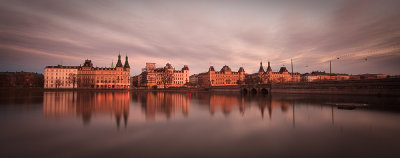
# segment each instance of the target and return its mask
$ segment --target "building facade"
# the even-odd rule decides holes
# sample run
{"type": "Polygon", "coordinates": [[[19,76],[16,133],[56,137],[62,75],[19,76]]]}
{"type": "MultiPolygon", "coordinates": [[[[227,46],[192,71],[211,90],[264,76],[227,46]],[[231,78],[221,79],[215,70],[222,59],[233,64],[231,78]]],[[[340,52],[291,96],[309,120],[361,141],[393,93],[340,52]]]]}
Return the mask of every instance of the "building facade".
{"type": "Polygon", "coordinates": [[[124,66],[121,61],[121,55],[118,56],[118,61],[115,68],[112,66],[107,68],[97,67],[93,67],[93,64],[91,60],[85,60],[84,64],[80,66],[47,66],[45,69],[45,83],[44,88],[82,88],[105,89],[126,89],[130,88],[131,81],[130,74],[130,68],[127,55],[124,66]]]}
{"type": "Polygon", "coordinates": [[[302,77],[302,81],[307,82],[311,82],[328,81],[337,81],[350,80],[353,78],[349,75],[345,74],[333,74],[327,73],[324,71],[312,71],[314,72],[304,74],[302,77]]]}
{"type": "Polygon", "coordinates": [[[193,74],[195,75],[191,75],[189,78],[189,82],[194,85],[197,85],[198,83],[198,75],[200,74],[193,74]]]}
{"type": "Polygon", "coordinates": [[[201,73],[193,77],[197,77],[197,79],[191,79],[193,80],[197,80],[197,82],[200,87],[207,88],[214,86],[224,86],[237,85],[244,84],[245,76],[245,72],[242,66],[239,68],[238,72],[236,72],[232,71],[230,67],[226,65],[225,64],[220,71],[215,71],[214,67],[212,66],[211,65],[208,72],[201,73]]]}
{"type": "Polygon", "coordinates": [[[268,66],[266,71],[264,71],[264,69],[262,65],[262,62],[260,62],[260,67],[258,73],[251,74],[246,76],[246,84],[260,84],[275,83],[294,82],[300,82],[300,74],[298,73],[291,73],[285,68],[287,67],[281,67],[279,71],[277,72],[273,72],[269,62],[268,61],[268,66]]]}
{"type": "Polygon", "coordinates": [[[58,65],[56,66],[49,66],[45,67],[44,72],[44,88],[51,88],[49,89],[56,88],[77,88],[78,86],[78,77],[77,79],[78,71],[79,66],[66,66],[58,65]]]}
{"type": "Polygon", "coordinates": [[[143,69],[141,74],[133,77],[135,82],[137,82],[138,83],[133,83],[133,85],[138,85],[138,87],[145,87],[149,88],[154,87],[161,88],[176,87],[180,87],[185,85],[185,84],[189,82],[189,69],[187,65],[183,65],[185,66],[180,70],[175,70],[175,69],[171,64],[167,63],[165,67],[157,68],[155,64],[156,63],[146,63],[146,67],[143,69]]]}

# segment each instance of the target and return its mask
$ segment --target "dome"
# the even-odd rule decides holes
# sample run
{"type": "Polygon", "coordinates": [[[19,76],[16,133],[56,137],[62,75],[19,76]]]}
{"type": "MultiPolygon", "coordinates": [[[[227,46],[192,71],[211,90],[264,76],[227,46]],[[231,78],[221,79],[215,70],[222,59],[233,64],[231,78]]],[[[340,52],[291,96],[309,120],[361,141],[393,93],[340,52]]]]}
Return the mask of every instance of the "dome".
{"type": "Polygon", "coordinates": [[[230,67],[226,65],[222,67],[221,72],[230,71],[232,70],[229,68],[230,67]]]}
{"type": "Polygon", "coordinates": [[[168,69],[173,69],[171,65],[172,64],[167,63],[165,67],[163,68],[168,69]]]}
{"type": "Polygon", "coordinates": [[[285,68],[287,67],[281,67],[279,72],[281,73],[286,72],[287,72],[289,71],[285,68]]]}
{"type": "Polygon", "coordinates": [[[189,70],[188,66],[187,65],[183,65],[185,66],[181,69],[184,70],[189,70]]]}
{"type": "Polygon", "coordinates": [[[244,68],[242,67],[240,67],[238,71],[239,72],[244,72],[244,68]]]}

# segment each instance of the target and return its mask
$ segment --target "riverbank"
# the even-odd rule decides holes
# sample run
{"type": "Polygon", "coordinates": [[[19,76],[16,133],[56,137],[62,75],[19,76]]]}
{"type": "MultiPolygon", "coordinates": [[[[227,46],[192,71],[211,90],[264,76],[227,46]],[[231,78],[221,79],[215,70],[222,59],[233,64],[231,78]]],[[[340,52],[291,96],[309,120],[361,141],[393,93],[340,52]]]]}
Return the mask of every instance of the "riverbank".
{"type": "Polygon", "coordinates": [[[172,87],[164,89],[148,89],[142,88],[120,89],[89,89],[85,88],[65,89],[55,89],[33,88],[16,87],[0,88],[1,91],[27,91],[25,90],[42,92],[45,91],[117,91],[158,92],[197,92],[220,93],[243,93],[243,89],[247,91],[246,93],[252,93],[252,90],[259,88],[254,92],[259,93],[262,91],[260,89],[264,89],[267,94],[273,93],[294,94],[318,94],[351,95],[365,95],[388,96],[400,96],[400,79],[378,79],[380,80],[337,81],[315,82],[284,83],[260,85],[246,85],[224,86],[205,88],[172,87]]]}
{"type": "Polygon", "coordinates": [[[400,96],[400,79],[375,79],[377,80],[348,81],[338,81],[316,82],[296,83],[274,84],[271,85],[271,93],[285,93],[308,94],[325,94],[356,95],[368,95],[391,96],[400,96]]]}

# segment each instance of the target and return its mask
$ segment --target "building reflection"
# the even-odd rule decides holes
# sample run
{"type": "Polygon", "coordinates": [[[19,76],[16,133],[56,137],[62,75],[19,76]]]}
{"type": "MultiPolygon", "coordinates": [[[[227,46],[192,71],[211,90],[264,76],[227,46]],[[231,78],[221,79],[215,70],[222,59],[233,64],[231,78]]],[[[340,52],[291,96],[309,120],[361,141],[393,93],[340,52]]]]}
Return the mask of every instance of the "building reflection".
{"type": "Polygon", "coordinates": [[[99,116],[107,116],[105,115],[115,116],[116,123],[118,128],[122,119],[126,128],[129,115],[129,92],[123,92],[119,91],[113,92],[86,92],[66,91],[64,92],[44,92],[43,101],[43,115],[47,118],[52,118],[56,119],[62,117],[72,116],[81,117],[84,124],[90,124],[91,119],[94,115],[99,116]]]}
{"type": "Polygon", "coordinates": [[[225,115],[229,115],[233,111],[238,110],[242,115],[245,114],[246,108],[249,108],[251,106],[257,106],[261,114],[261,116],[263,119],[266,111],[270,120],[272,117],[272,113],[273,109],[280,108],[282,112],[288,112],[291,104],[287,101],[279,99],[275,99],[270,95],[246,95],[224,94],[216,94],[200,93],[195,95],[198,98],[201,105],[208,105],[210,114],[213,115],[220,111],[225,115]]]}
{"type": "Polygon", "coordinates": [[[243,97],[237,97],[226,95],[211,95],[209,98],[209,110],[211,115],[215,115],[213,114],[217,111],[221,111],[226,115],[227,115],[234,109],[239,109],[240,113],[243,114],[244,114],[245,110],[245,101],[243,97]]]}
{"type": "Polygon", "coordinates": [[[273,97],[269,95],[270,96],[257,96],[257,104],[260,110],[262,118],[264,118],[265,109],[266,110],[267,110],[269,119],[272,119],[272,113],[273,109],[280,108],[282,112],[288,112],[289,106],[290,108],[290,103],[286,101],[282,100],[278,100],[273,98],[273,97]]]}
{"type": "Polygon", "coordinates": [[[133,99],[141,104],[143,111],[144,109],[145,116],[147,120],[152,120],[156,119],[156,116],[160,116],[164,115],[168,120],[172,116],[177,112],[179,112],[183,114],[186,118],[189,114],[189,108],[190,94],[184,93],[156,92],[158,93],[152,92],[145,92],[143,93],[135,93],[131,96],[135,99],[133,99]]]}

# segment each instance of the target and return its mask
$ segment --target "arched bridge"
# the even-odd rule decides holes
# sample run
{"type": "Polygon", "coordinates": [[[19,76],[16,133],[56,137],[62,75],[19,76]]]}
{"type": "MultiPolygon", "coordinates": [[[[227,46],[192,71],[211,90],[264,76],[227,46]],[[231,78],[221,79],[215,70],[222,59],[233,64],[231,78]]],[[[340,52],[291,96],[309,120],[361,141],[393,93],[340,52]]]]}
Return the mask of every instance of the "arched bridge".
{"type": "Polygon", "coordinates": [[[271,91],[271,84],[256,84],[252,85],[241,85],[240,88],[241,93],[246,94],[269,94],[271,91]]]}

